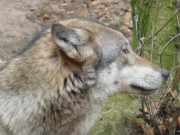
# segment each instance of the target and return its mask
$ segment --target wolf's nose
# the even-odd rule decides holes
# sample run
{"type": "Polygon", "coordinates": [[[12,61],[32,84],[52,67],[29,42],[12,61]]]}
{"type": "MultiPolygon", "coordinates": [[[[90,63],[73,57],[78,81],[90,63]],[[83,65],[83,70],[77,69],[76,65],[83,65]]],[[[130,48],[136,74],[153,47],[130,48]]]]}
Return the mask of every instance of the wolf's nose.
{"type": "Polygon", "coordinates": [[[162,74],[162,76],[165,78],[163,79],[167,79],[169,75],[169,71],[163,69],[162,74]]]}

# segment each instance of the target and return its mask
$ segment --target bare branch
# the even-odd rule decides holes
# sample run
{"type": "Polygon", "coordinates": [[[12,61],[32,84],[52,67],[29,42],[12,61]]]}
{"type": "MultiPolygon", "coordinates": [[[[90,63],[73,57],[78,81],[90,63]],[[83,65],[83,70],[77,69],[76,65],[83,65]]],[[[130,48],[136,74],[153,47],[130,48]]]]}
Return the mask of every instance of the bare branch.
{"type": "Polygon", "coordinates": [[[178,34],[172,38],[168,41],[160,52],[159,55],[160,66],[162,67],[162,56],[161,58],[162,54],[166,48],[173,40],[179,36],[180,36],[180,33],[178,34]]]}
{"type": "Polygon", "coordinates": [[[106,112],[101,113],[101,115],[109,113],[113,111],[114,109],[113,107],[112,109],[106,112]]]}
{"type": "Polygon", "coordinates": [[[178,34],[168,41],[161,51],[160,52],[159,54],[160,56],[169,44],[170,43],[176,38],[179,36],[180,36],[180,33],[178,34]]]}
{"type": "Polygon", "coordinates": [[[143,53],[143,44],[144,38],[140,38],[139,31],[139,25],[138,24],[139,18],[137,10],[137,6],[135,9],[135,16],[134,17],[136,29],[136,36],[139,42],[139,48],[137,50],[141,49],[140,50],[140,57],[143,53]]]}
{"type": "Polygon", "coordinates": [[[152,45],[151,58],[151,63],[153,63],[153,58],[154,46],[154,24],[153,22],[153,26],[152,37],[152,45]]]}

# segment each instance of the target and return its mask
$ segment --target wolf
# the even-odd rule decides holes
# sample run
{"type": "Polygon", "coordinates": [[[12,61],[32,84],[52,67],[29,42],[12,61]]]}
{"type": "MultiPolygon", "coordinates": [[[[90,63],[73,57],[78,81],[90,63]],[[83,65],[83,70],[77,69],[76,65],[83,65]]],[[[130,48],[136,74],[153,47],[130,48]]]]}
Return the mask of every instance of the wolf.
{"type": "Polygon", "coordinates": [[[156,91],[168,77],[169,72],[151,63],[137,55],[133,51],[131,46],[125,36],[120,32],[97,23],[79,19],[69,19],[53,24],[51,28],[45,31],[39,36],[34,39],[27,47],[16,56],[7,62],[6,66],[0,71],[0,135],[87,135],[110,97],[117,94],[126,93],[130,93],[144,95],[148,95],[156,91]]]}

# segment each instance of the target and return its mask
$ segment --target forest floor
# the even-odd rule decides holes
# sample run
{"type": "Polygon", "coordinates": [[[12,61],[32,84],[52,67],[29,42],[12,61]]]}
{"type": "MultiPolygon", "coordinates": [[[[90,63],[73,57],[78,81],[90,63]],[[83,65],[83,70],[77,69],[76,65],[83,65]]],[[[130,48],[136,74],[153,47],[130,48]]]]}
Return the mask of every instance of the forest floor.
{"type": "Polygon", "coordinates": [[[86,6],[88,11],[89,15],[88,19],[90,20],[97,21],[101,23],[114,28],[122,31],[128,39],[132,42],[132,21],[131,13],[130,0],[85,0],[61,0],[63,1],[55,0],[1,0],[0,7],[0,63],[2,63],[13,56],[29,42],[35,34],[39,32],[42,28],[46,27],[50,27],[52,23],[60,20],[78,17],[83,12],[81,7],[86,6]]]}

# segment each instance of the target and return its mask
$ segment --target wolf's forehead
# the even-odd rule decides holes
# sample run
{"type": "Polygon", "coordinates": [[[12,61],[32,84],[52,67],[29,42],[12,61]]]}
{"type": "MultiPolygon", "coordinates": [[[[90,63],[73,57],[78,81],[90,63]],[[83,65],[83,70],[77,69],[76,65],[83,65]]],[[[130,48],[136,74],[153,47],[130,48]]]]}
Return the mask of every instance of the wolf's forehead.
{"type": "Polygon", "coordinates": [[[72,19],[70,20],[60,21],[59,23],[63,25],[66,25],[67,27],[82,28],[86,29],[93,32],[93,33],[107,31],[105,32],[112,33],[116,33],[117,35],[117,31],[112,29],[108,27],[103,25],[103,24],[98,23],[84,20],[76,19],[72,19]]]}
{"type": "Polygon", "coordinates": [[[90,36],[92,36],[101,52],[101,63],[102,65],[106,65],[114,61],[119,54],[120,50],[123,46],[129,46],[129,42],[128,41],[122,33],[118,31],[100,24],[93,22],[91,22],[83,20],[75,19],[70,19],[72,20],[62,21],[58,23],[68,26],[67,27],[84,29],[88,30],[90,36]]]}
{"type": "Polygon", "coordinates": [[[115,38],[116,37],[120,39],[121,40],[126,40],[128,42],[124,35],[120,32],[118,31],[98,23],[84,20],[76,19],[73,19],[69,20],[61,21],[58,23],[65,25],[69,27],[79,28],[83,28],[93,33],[93,34],[102,35],[103,35],[105,40],[106,36],[111,37],[111,36],[115,38]]]}

